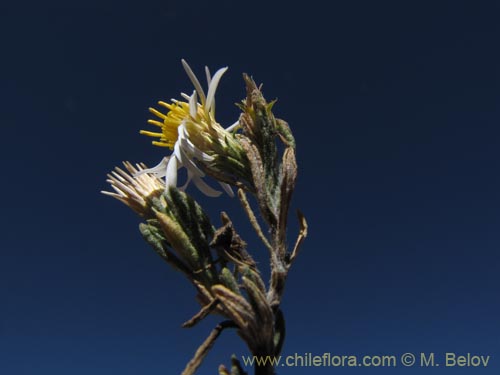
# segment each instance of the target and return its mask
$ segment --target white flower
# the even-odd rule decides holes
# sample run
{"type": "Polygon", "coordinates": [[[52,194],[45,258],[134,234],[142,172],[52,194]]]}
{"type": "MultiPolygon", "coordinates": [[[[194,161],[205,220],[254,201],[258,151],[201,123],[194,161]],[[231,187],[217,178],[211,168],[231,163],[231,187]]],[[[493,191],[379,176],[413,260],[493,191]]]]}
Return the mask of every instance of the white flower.
{"type": "MultiPolygon", "coordinates": [[[[148,123],[160,127],[161,132],[141,131],[141,134],[159,138],[158,142],[153,140],[154,145],[167,147],[173,150],[172,154],[164,159],[155,167],[137,172],[136,177],[146,173],[151,173],[159,177],[164,177],[167,186],[177,186],[177,170],[183,167],[187,169],[187,182],[179,189],[184,190],[188,185],[192,181],[198,189],[208,196],[213,197],[219,196],[221,192],[210,187],[203,179],[205,174],[196,163],[211,163],[215,157],[202,150],[212,150],[211,146],[215,144],[224,145],[228,137],[229,133],[238,126],[238,122],[226,129],[222,128],[215,120],[215,93],[219,82],[227,67],[221,68],[211,77],[209,70],[205,67],[208,86],[208,90],[206,94],[203,90],[199,81],[185,60],[182,61],[183,66],[195,89],[190,96],[182,92],[181,96],[187,101],[179,101],[172,98],[172,103],[159,102],[159,105],[169,109],[166,115],[150,107],[150,112],[157,116],[161,121],[149,119],[148,123]]],[[[221,186],[230,196],[235,196],[230,186],[223,182],[218,182],[221,186]]]]}

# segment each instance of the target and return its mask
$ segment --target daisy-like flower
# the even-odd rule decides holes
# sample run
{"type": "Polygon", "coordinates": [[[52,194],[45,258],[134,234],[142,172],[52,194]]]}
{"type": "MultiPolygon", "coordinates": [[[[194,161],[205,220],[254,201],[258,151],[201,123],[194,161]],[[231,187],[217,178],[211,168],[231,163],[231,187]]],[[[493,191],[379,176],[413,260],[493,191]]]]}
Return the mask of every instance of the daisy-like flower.
{"type": "MultiPolygon", "coordinates": [[[[187,182],[179,189],[184,190],[191,181],[206,195],[213,197],[219,196],[221,192],[210,187],[203,179],[205,172],[199,166],[203,166],[205,170],[215,167],[220,160],[238,161],[238,155],[245,154],[231,132],[238,126],[238,122],[225,129],[215,121],[215,93],[221,77],[226,72],[227,67],[219,69],[212,77],[209,70],[205,68],[208,85],[208,90],[206,94],[199,81],[185,60],[182,60],[182,64],[195,89],[191,95],[180,94],[185,101],[172,99],[171,103],[160,101],[159,105],[168,110],[165,114],[153,108],[148,109],[160,120],[148,120],[148,123],[159,127],[161,132],[154,132],[142,130],[139,133],[159,139],[152,142],[156,146],[166,147],[173,150],[172,154],[164,159],[155,167],[138,172],[136,176],[150,173],[165,179],[166,186],[177,186],[177,169],[184,167],[187,171],[187,182]]],[[[219,181],[220,186],[231,196],[235,195],[227,183],[219,181]]]]}

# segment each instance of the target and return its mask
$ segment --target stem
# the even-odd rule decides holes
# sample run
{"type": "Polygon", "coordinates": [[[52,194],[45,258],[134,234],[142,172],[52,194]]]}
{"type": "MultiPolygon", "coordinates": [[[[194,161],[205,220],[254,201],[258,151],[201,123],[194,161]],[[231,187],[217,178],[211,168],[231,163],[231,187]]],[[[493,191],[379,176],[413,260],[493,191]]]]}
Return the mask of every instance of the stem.
{"type": "MultiPolygon", "coordinates": [[[[223,321],[215,327],[207,338],[198,349],[193,357],[184,370],[181,375],[193,375],[198,368],[209,351],[222,331],[226,328],[236,327],[232,321],[223,321]]],[[[261,375],[265,375],[264,373],[261,375]]]]}
{"type": "Polygon", "coordinates": [[[275,375],[274,366],[270,365],[265,365],[267,366],[256,366],[255,368],[254,375],[275,375]]]}
{"type": "Polygon", "coordinates": [[[264,348],[260,348],[253,352],[253,357],[258,359],[264,362],[264,364],[260,365],[254,362],[255,364],[254,371],[254,375],[275,375],[274,360],[274,353],[264,348]]]}
{"type": "Polygon", "coordinates": [[[247,215],[252,226],[263,243],[272,254],[273,250],[269,242],[265,236],[262,230],[254,213],[251,208],[249,203],[246,197],[244,190],[240,188],[238,191],[238,195],[240,199],[242,205],[247,215]]]}

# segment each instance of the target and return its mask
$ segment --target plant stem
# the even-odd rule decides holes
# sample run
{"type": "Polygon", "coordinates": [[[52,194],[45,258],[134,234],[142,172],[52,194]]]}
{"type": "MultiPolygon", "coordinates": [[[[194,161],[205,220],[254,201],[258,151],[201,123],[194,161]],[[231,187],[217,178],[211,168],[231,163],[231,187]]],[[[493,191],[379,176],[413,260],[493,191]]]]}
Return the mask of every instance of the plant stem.
{"type": "MultiPolygon", "coordinates": [[[[254,375],[275,375],[274,366],[272,365],[267,364],[264,366],[256,366],[255,368],[254,375]]],[[[264,357],[263,357],[261,358],[266,358],[264,357]]]]}

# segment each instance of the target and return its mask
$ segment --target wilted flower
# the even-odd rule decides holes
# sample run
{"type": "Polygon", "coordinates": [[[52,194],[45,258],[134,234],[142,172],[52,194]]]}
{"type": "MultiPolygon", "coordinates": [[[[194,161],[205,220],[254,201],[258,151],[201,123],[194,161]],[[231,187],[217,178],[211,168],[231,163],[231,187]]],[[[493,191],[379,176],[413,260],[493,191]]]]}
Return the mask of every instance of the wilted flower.
{"type": "Polygon", "coordinates": [[[232,132],[237,128],[238,122],[225,129],[215,120],[215,93],[219,82],[227,67],[219,69],[212,78],[209,71],[206,67],[208,90],[206,94],[197,78],[187,63],[182,60],[184,68],[195,88],[192,95],[180,94],[186,101],[172,100],[172,104],[161,101],[158,104],[169,111],[165,114],[151,107],[149,111],[161,120],[149,120],[148,123],[159,127],[162,132],[154,132],[141,130],[141,134],[158,138],[153,145],[170,148],[173,152],[170,157],[166,157],[155,167],[140,172],[137,174],[152,173],[159,177],[165,177],[166,186],[177,186],[177,170],[183,166],[187,171],[187,181],[180,189],[185,189],[191,180],[206,195],[215,197],[222,193],[207,185],[202,179],[207,171],[218,176],[232,175],[232,178],[218,178],[221,186],[229,195],[233,196],[232,188],[222,180],[234,180],[245,172],[238,173],[238,170],[245,169],[246,158],[243,150],[232,132]]]}
{"type": "Polygon", "coordinates": [[[160,196],[163,192],[165,188],[164,182],[152,174],[142,173],[147,170],[144,164],[138,164],[134,167],[130,162],[123,162],[127,171],[117,167],[108,176],[108,181],[115,192],[102,191],[103,194],[111,196],[126,204],[142,217],[151,216],[150,203],[152,198],[160,196]]]}

